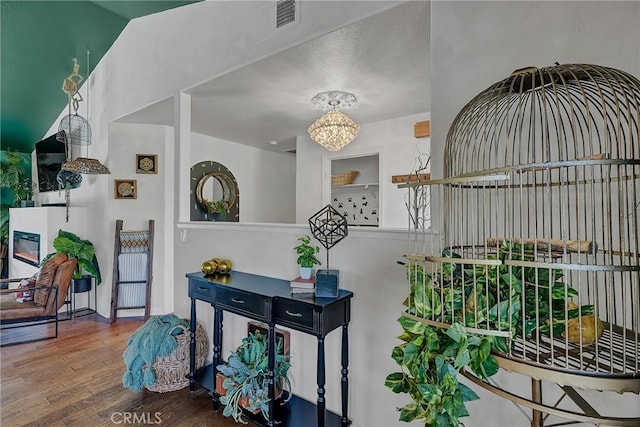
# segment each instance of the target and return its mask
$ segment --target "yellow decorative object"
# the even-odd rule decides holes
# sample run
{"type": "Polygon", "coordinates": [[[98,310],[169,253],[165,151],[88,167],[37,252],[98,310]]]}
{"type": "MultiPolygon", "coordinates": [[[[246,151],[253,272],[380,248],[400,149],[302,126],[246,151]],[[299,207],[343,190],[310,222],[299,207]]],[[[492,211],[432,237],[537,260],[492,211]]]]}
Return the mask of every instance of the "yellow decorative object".
{"type": "Polygon", "coordinates": [[[209,275],[218,274],[225,275],[230,273],[232,268],[232,262],[228,259],[217,258],[213,258],[203,262],[201,266],[201,270],[205,275],[209,275]]]}
{"type": "Polygon", "coordinates": [[[567,321],[565,332],[562,334],[571,342],[577,344],[588,345],[592,344],[601,337],[604,329],[604,325],[600,319],[593,314],[583,316],[574,318],[567,321]]]}
{"type": "Polygon", "coordinates": [[[218,265],[218,272],[221,274],[228,274],[231,272],[232,268],[232,263],[231,261],[227,259],[223,259],[218,265]]]}
{"type": "Polygon", "coordinates": [[[207,260],[202,263],[201,268],[202,272],[206,275],[210,275],[216,273],[218,266],[218,264],[212,259],[208,260],[207,260]]]}

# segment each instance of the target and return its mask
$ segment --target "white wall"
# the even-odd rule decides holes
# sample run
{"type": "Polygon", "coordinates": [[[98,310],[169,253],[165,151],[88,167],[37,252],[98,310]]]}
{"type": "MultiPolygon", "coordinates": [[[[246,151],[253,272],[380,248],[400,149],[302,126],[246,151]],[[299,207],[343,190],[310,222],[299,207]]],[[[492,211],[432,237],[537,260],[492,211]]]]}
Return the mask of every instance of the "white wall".
{"type": "MultiPolygon", "coordinates": [[[[384,385],[385,376],[398,367],[389,355],[401,330],[396,321],[402,310],[402,304],[407,292],[404,277],[404,268],[396,263],[409,248],[404,231],[359,229],[350,229],[349,235],[331,250],[331,266],[340,270],[340,287],[354,292],[352,303],[352,319],[349,329],[349,414],[355,427],[386,427],[398,425],[395,408],[403,404],[405,397],[391,393],[384,385]]],[[[309,232],[309,227],[304,225],[241,225],[217,223],[197,224],[180,224],[176,237],[175,313],[188,317],[190,304],[185,273],[199,271],[201,262],[214,256],[232,259],[236,270],[290,280],[299,273],[293,248],[298,237],[309,232]],[[185,240],[180,240],[181,233],[185,240]]],[[[317,343],[314,337],[291,330],[292,371],[294,392],[309,400],[315,401],[317,389],[315,368],[317,343]]],[[[340,331],[336,330],[326,337],[326,396],[328,409],[340,414],[340,331]]],[[[223,356],[239,345],[241,339],[246,333],[247,318],[224,314],[223,356]]],[[[197,303],[198,318],[212,337],[213,311],[209,305],[197,303]]],[[[323,249],[320,260],[326,259],[323,249]]]]}
{"type": "MultiPolygon", "coordinates": [[[[160,125],[129,124],[113,123],[109,126],[110,157],[118,160],[109,163],[111,173],[108,177],[108,213],[110,233],[109,251],[103,255],[104,262],[100,259],[102,272],[109,272],[109,281],[105,283],[104,290],[108,290],[109,299],[102,297],[99,306],[106,310],[110,300],[112,281],[113,253],[115,225],[117,219],[123,220],[123,230],[148,230],[148,221],[154,219],[154,230],[153,277],[151,299],[151,313],[156,314],[171,312],[173,308],[172,283],[164,273],[166,264],[171,264],[173,251],[165,246],[165,233],[170,232],[165,226],[166,216],[170,214],[170,208],[166,206],[167,192],[172,190],[173,186],[171,171],[166,169],[166,149],[173,144],[173,134],[170,128],[160,125]],[[114,183],[115,179],[135,179],[137,183],[137,199],[114,199],[114,183]],[[137,174],[136,154],[158,154],[158,174],[137,174]]],[[[132,316],[144,314],[144,310],[123,310],[118,312],[118,316],[132,316]]]]}
{"type": "Polygon", "coordinates": [[[191,166],[204,161],[215,161],[222,164],[229,169],[238,182],[240,201],[240,222],[265,223],[295,223],[295,182],[296,171],[295,156],[284,153],[271,152],[225,140],[196,133],[191,133],[191,166]]]}
{"type": "MultiPolygon", "coordinates": [[[[432,145],[432,172],[437,178],[442,176],[443,150],[448,129],[459,110],[476,95],[492,84],[505,78],[514,70],[528,66],[542,67],[560,63],[590,63],[618,68],[640,77],[640,2],[590,1],[541,2],[533,1],[497,2],[475,1],[433,1],[431,7],[432,145]]],[[[529,421],[508,401],[474,387],[482,399],[468,405],[471,416],[462,420],[467,427],[482,426],[529,426],[529,421]]],[[[640,416],[640,408],[637,395],[628,394],[624,395],[587,391],[589,402],[605,413],[615,416],[629,415],[640,416]]],[[[502,373],[496,378],[503,385],[526,395],[530,389],[529,379],[502,373]]],[[[545,387],[546,399],[558,396],[557,387],[545,387]]]]}
{"type": "Polygon", "coordinates": [[[417,156],[421,153],[429,153],[430,138],[414,138],[414,123],[429,119],[429,113],[424,113],[361,125],[361,129],[357,138],[343,149],[338,152],[331,152],[314,142],[306,135],[297,136],[297,169],[296,222],[301,224],[329,202],[331,175],[330,168],[324,167],[326,160],[370,154],[379,154],[380,158],[380,207],[379,211],[380,227],[406,229],[409,223],[404,203],[406,190],[397,188],[397,184],[390,183],[392,175],[408,174],[413,170],[417,156]]]}

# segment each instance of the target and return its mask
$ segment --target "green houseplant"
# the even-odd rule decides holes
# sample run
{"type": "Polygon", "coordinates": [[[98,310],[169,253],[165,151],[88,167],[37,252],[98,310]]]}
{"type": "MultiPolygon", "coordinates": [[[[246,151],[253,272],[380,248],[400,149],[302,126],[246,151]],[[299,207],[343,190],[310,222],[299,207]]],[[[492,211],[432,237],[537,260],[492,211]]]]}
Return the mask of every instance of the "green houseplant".
{"type": "Polygon", "coordinates": [[[316,246],[311,245],[311,237],[307,234],[296,239],[301,243],[294,247],[297,255],[297,263],[300,267],[300,274],[303,279],[309,279],[312,275],[312,270],[314,265],[321,265],[320,261],[316,256],[320,249],[316,246]]]}
{"type": "Polygon", "coordinates": [[[22,201],[29,201],[33,194],[33,182],[32,184],[28,163],[28,154],[11,151],[5,151],[0,166],[0,188],[5,189],[9,189],[13,194],[12,206],[19,207],[22,201]]]}
{"type": "MultiPolygon", "coordinates": [[[[241,345],[235,350],[231,352],[226,364],[217,365],[218,372],[225,377],[222,386],[226,393],[220,397],[221,404],[225,405],[223,416],[232,416],[236,422],[247,423],[243,417],[243,408],[252,413],[260,412],[265,419],[269,419],[269,412],[268,341],[266,335],[256,331],[243,338],[241,345]]],[[[283,341],[277,340],[276,347],[274,377],[276,388],[276,397],[279,391],[290,391],[291,387],[288,372],[290,364],[288,355],[283,354],[283,341]]]]}
{"type": "Polygon", "coordinates": [[[224,221],[229,210],[227,202],[223,199],[219,199],[221,200],[213,201],[207,200],[206,203],[207,203],[208,211],[211,213],[218,213],[220,220],[224,221]]]}
{"type": "MultiPolygon", "coordinates": [[[[64,230],[60,230],[57,236],[53,241],[53,246],[57,253],[65,253],[71,258],[76,258],[78,262],[76,271],[74,273],[74,280],[79,280],[88,276],[96,278],[96,286],[102,282],[100,270],[92,241],[82,239],[75,234],[64,230]]],[[[56,253],[50,253],[43,259],[43,263],[56,253]]]]}
{"type": "MultiPolygon", "coordinates": [[[[398,338],[403,342],[392,350],[392,358],[401,366],[401,371],[388,374],[384,384],[395,393],[407,393],[412,401],[400,409],[400,421],[422,420],[426,426],[459,426],[459,418],[469,415],[464,402],[479,398],[471,389],[458,381],[458,372],[467,368],[480,378],[486,379],[498,371],[498,364],[490,353],[494,352],[506,354],[510,351],[507,337],[470,334],[464,327],[508,331],[515,337],[528,337],[535,333],[562,335],[569,320],[581,315],[593,314],[594,307],[590,305],[577,306],[568,300],[578,295],[575,289],[563,282],[563,272],[559,269],[497,265],[478,265],[455,263],[458,254],[445,250],[441,256],[451,258],[451,263],[442,263],[439,270],[432,273],[426,272],[420,264],[409,264],[406,272],[411,291],[404,303],[408,310],[398,320],[404,332],[398,338]],[[451,325],[448,329],[427,324],[419,319],[429,319],[451,325]]],[[[532,248],[504,241],[497,253],[486,255],[488,259],[533,261],[535,257],[532,248]]]]}
{"type": "MultiPolygon", "coordinates": [[[[1,205],[0,208],[0,273],[4,271],[4,267],[7,260],[9,240],[9,206],[5,205],[1,205]]],[[[0,278],[4,278],[1,273],[0,278]]]]}

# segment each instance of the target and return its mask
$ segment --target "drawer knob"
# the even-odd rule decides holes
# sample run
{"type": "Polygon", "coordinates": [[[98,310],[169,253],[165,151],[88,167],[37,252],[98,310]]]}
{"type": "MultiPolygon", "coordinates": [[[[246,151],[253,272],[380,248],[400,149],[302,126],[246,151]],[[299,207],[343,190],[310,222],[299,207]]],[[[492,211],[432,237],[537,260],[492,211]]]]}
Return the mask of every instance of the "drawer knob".
{"type": "Polygon", "coordinates": [[[198,289],[202,291],[206,291],[210,289],[206,287],[198,287],[198,289]]]}
{"type": "Polygon", "coordinates": [[[298,312],[291,312],[287,310],[285,310],[286,314],[293,317],[302,317],[302,314],[298,312]]]}
{"type": "Polygon", "coordinates": [[[236,298],[231,298],[232,302],[239,304],[244,304],[245,302],[244,300],[236,298]]]}

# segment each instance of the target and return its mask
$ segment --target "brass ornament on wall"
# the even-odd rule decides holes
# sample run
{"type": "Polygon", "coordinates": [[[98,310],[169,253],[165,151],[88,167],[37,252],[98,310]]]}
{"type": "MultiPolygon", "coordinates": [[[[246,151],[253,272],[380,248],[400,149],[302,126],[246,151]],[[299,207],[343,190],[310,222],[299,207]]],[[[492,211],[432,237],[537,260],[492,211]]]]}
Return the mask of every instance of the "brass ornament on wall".
{"type": "Polygon", "coordinates": [[[190,221],[216,221],[239,222],[239,191],[237,182],[233,174],[223,164],[213,161],[203,161],[191,167],[191,192],[190,221]]]}
{"type": "Polygon", "coordinates": [[[221,208],[227,211],[231,210],[234,206],[236,202],[237,188],[234,181],[226,174],[218,172],[205,174],[198,182],[196,188],[196,197],[201,207],[211,213],[220,213],[221,208]],[[221,193],[219,197],[206,197],[217,193],[221,193]]]}

